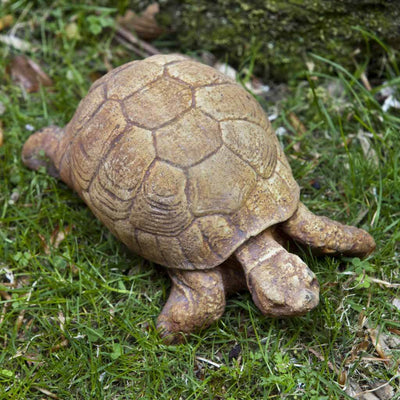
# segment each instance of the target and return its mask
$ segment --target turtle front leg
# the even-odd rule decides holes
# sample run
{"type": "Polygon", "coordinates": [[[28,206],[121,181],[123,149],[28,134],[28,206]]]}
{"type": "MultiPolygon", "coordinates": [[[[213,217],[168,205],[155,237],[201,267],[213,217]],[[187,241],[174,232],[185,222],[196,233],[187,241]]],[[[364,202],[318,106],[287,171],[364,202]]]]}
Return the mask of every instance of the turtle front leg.
{"type": "Polygon", "coordinates": [[[242,265],[246,277],[248,288],[252,295],[254,302],[264,315],[281,317],[285,316],[302,315],[314,308],[319,303],[319,285],[314,274],[299,257],[286,251],[275,239],[273,229],[268,229],[244,244],[234,253],[242,265]]]}
{"type": "Polygon", "coordinates": [[[171,343],[181,342],[185,334],[189,333],[201,328],[205,328],[218,319],[223,314],[225,307],[225,291],[223,277],[219,268],[215,268],[210,270],[196,270],[192,271],[173,269],[167,269],[172,281],[172,286],[169,298],[157,320],[157,328],[166,343],[171,343]]]}
{"type": "Polygon", "coordinates": [[[299,207],[292,217],[280,225],[281,228],[289,237],[303,245],[308,245],[318,253],[334,255],[339,254],[362,257],[368,256],[375,248],[375,240],[365,231],[352,226],[345,225],[322,216],[318,216],[309,211],[304,204],[299,203],[299,207]]]}

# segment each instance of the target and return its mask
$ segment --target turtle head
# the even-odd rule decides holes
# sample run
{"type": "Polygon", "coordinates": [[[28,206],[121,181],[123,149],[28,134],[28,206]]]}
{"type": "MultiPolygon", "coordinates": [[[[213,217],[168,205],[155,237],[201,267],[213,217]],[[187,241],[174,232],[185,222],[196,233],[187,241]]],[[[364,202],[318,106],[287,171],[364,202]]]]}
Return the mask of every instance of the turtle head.
{"type": "Polygon", "coordinates": [[[49,126],[31,135],[25,143],[22,150],[22,160],[25,165],[31,169],[38,170],[41,166],[45,167],[48,173],[53,176],[59,178],[59,173],[55,163],[55,159],[59,143],[63,133],[63,129],[57,126],[49,126]]]}

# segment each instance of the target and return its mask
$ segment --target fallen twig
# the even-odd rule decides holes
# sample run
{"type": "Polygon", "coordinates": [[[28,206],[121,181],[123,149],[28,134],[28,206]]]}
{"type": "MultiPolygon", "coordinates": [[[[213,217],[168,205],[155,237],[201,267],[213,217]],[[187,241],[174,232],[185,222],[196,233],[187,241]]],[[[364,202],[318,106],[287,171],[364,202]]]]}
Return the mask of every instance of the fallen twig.
{"type": "Polygon", "coordinates": [[[199,361],[201,361],[209,364],[215,367],[220,368],[221,368],[222,365],[214,362],[205,358],[198,356],[195,358],[199,361]]]}
{"type": "Polygon", "coordinates": [[[139,55],[143,57],[143,51],[145,52],[146,56],[156,55],[161,53],[158,49],[146,42],[136,37],[130,32],[124,28],[119,25],[117,25],[116,32],[117,35],[121,37],[128,42],[133,45],[133,48],[135,48],[139,55]],[[140,50],[142,54],[139,53],[140,50]]]}

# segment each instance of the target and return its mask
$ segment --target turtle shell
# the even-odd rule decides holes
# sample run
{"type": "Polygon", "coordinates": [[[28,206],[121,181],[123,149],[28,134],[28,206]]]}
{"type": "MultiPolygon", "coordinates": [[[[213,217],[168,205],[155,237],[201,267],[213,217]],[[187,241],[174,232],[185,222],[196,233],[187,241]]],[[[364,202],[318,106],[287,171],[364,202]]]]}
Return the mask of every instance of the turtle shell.
{"type": "Polygon", "coordinates": [[[270,226],[288,219],[296,210],[299,200],[299,189],[279,143],[260,105],[245,89],[215,69],[179,55],[156,55],[141,61],[133,61],[113,70],[94,83],[86,97],[82,100],[61,141],[56,162],[62,178],[77,191],[98,218],[123,242],[135,252],[150,260],[170,268],[193,269],[211,268],[223,262],[247,239],[258,234],[270,226]]]}

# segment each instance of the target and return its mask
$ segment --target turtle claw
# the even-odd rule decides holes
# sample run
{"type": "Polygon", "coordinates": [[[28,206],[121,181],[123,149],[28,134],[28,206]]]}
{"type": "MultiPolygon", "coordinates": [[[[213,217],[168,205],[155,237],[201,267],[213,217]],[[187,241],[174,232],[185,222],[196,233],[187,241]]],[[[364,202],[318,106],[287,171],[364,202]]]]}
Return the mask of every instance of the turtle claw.
{"type": "Polygon", "coordinates": [[[318,305],[319,299],[319,285],[314,274],[300,258],[295,255],[288,253],[282,249],[281,253],[276,255],[274,260],[270,260],[271,262],[260,264],[251,270],[248,277],[248,285],[254,301],[257,306],[264,315],[276,317],[302,315],[311,310],[318,305]]]}
{"type": "Polygon", "coordinates": [[[186,337],[185,333],[173,331],[167,321],[159,321],[158,319],[157,324],[157,330],[162,340],[165,345],[171,345],[180,344],[185,342],[185,337],[186,337]]]}

